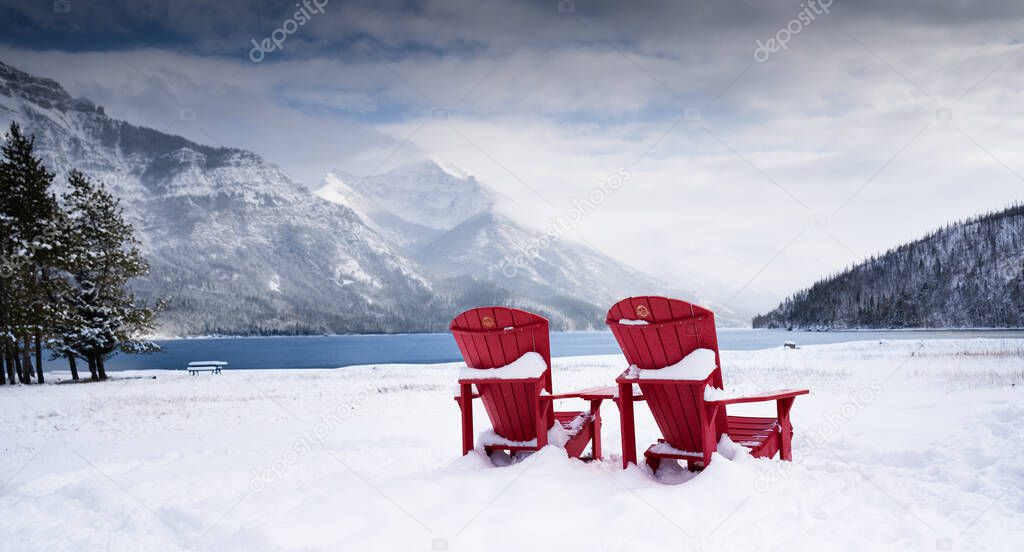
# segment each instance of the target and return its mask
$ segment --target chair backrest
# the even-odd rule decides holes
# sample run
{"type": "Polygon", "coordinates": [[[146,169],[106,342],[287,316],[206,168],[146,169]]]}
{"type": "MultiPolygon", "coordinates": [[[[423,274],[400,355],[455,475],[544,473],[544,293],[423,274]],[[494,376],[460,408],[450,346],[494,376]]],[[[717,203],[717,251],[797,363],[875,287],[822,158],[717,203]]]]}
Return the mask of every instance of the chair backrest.
{"type": "MultiPolygon", "coordinates": [[[[481,307],[468,310],[456,316],[451,323],[450,330],[468,367],[483,370],[508,365],[529,351],[542,355],[547,367],[543,378],[544,388],[552,393],[549,329],[548,321],[541,316],[521,310],[504,307],[481,307]]],[[[534,385],[521,382],[502,382],[497,382],[476,385],[495,432],[501,437],[514,441],[527,441],[536,437],[535,408],[537,391],[534,385]]],[[[550,426],[554,419],[550,412],[547,418],[550,426]]]]}
{"type": "MultiPolygon", "coordinates": [[[[654,296],[624,298],[609,309],[606,321],[630,365],[635,365],[642,371],[654,371],[677,363],[694,350],[703,348],[714,350],[716,367],[709,380],[717,387],[723,387],[721,367],[713,311],[681,300],[654,296]],[[647,322],[622,324],[622,320],[647,322]]],[[[654,417],[667,442],[677,449],[694,452],[702,450],[703,445],[704,383],[682,381],[677,384],[646,384],[638,382],[654,417]]]]}

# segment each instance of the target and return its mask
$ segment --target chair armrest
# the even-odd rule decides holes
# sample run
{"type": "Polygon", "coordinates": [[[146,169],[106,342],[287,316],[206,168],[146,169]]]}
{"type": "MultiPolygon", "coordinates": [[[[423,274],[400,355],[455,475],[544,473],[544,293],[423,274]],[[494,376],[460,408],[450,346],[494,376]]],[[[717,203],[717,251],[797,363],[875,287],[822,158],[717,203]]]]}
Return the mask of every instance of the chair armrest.
{"type": "Polygon", "coordinates": [[[550,394],[543,394],[539,396],[543,400],[570,399],[573,398],[582,398],[579,392],[571,392],[573,393],[550,394]]]}
{"type": "Polygon", "coordinates": [[[622,372],[615,380],[616,384],[629,383],[636,383],[639,381],[638,374],[634,372],[631,366],[622,372]]]}
{"type": "MultiPolygon", "coordinates": [[[[480,394],[478,393],[472,393],[470,396],[470,400],[480,398],[480,394]]],[[[454,397],[453,395],[453,400],[458,401],[461,399],[461,395],[455,395],[454,397]]]]}
{"type": "Polygon", "coordinates": [[[508,383],[533,383],[542,381],[544,379],[541,375],[540,377],[530,378],[475,378],[459,379],[458,384],[485,384],[508,383]]]}
{"type": "Polygon", "coordinates": [[[709,405],[722,405],[770,401],[791,398],[801,395],[809,394],[809,389],[785,389],[783,390],[768,391],[751,395],[732,397],[722,399],[705,401],[709,405]]]}
{"type": "Polygon", "coordinates": [[[617,396],[618,390],[618,385],[614,386],[610,386],[592,387],[578,391],[579,396],[585,400],[612,400],[617,396]]]}

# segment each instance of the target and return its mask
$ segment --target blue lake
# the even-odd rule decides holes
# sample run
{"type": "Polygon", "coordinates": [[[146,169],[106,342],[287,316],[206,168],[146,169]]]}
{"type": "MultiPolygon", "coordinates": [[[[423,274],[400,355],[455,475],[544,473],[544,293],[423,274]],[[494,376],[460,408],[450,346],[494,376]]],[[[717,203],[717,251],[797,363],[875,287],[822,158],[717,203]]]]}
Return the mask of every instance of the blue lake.
{"type": "MultiPolygon", "coordinates": [[[[397,363],[435,363],[461,360],[453,338],[445,334],[418,334],[215,338],[159,340],[164,352],[148,355],[119,355],[107,361],[107,370],[156,369],[180,369],[190,361],[203,360],[220,360],[230,362],[230,369],[306,368],[333,368],[355,365],[397,363]]],[[[749,350],[779,347],[788,339],[800,345],[825,344],[865,340],[902,339],[1003,338],[1024,339],[1024,330],[935,330],[790,332],[781,330],[719,329],[720,348],[724,350],[749,350]]],[[[611,333],[606,331],[552,333],[552,356],[570,356],[620,353],[611,333]]],[[[67,370],[66,360],[47,362],[47,369],[67,370]]]]}

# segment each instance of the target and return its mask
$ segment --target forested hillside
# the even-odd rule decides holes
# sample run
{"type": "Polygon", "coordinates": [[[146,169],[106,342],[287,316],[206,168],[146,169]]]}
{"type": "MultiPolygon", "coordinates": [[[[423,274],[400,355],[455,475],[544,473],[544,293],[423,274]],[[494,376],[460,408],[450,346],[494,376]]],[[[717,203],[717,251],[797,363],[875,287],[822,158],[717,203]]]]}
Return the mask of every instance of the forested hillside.
{"type": "Polygon", "coordinates": [[[754,328],[836,328],[997,327],[1024,327],[1024,205],[1016,205],[1003,211],[989,214],[948,226],[912,243],[904,245],[819,282],[787,299],[776,309],[753,319],[754,328]]]}

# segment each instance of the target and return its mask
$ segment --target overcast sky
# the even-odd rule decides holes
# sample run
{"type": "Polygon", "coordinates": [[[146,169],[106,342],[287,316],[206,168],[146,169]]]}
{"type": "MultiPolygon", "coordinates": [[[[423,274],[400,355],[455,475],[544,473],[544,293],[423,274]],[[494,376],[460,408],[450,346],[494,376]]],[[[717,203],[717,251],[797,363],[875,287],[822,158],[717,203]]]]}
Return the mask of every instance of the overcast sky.
{"type": "Polygon", "coordinates": [[[414,159],[432,155],[475,175],[505,198],[504,210],[539,229],[586,197],[602,178],[624,171],[631,178],[586,215],[572,239],[582,240],[663,280],[702,281],[717,301],[762,310],[815,280],[943,225],[1024,199],[1024,54],[1024,2],[780,2],[519,2],[491,1],[346,3],[339,0],[296,2],[191,1],[5,2],[0,11],[0,58],[29,72],[57,79],[75,96],[87,96],[105,107],[110,115],[210,144],[254,149],[311,188],[331,168],[366,176],[414,159]],[[185,108],[196,110],[196,120],[180,120],[185,108]]]}

